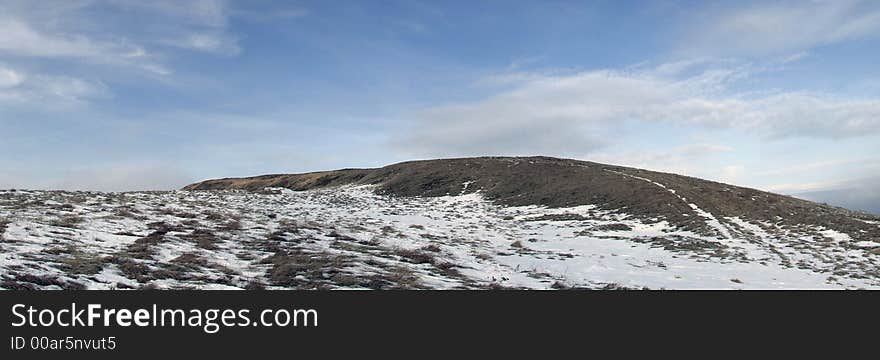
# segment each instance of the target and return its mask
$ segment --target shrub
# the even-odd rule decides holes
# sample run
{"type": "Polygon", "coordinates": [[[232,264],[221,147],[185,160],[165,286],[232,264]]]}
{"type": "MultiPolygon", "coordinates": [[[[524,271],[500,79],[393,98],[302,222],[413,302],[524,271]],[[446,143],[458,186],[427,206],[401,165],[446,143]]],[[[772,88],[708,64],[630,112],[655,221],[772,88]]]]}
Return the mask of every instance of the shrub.
{"type": "Polygon", "coordinates": [[[436,245],[432,244],[429,245],[422,248],[423,251],[434,252],[440,252],[441,250],[441,248],[436,245]]]}
{"type": "Polygon", "coordinates": [[[84,220],[82,217],[74,215],[67,215],[50,221],[49,225],[60,227],[71,228],[76,228],[78,224],[82,223],[84,220]]]}
{"type": "Polygon", "coordinates": [[[429,263],[433,263],[434,257],[419,250],[401,249],[395,250],[395,255],[399,256],[409,262],[417,264],[429,263]]]}

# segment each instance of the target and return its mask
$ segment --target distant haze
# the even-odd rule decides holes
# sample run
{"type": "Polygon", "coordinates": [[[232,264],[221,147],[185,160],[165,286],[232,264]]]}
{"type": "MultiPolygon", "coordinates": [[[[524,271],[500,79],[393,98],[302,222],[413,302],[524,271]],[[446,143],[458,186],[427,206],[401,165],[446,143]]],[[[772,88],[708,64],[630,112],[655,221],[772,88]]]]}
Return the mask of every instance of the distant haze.
{"type": "Polygon", "coordinates": [[[880,216],[880,192],[879,185],[875,185],[871,188],[854,188],[820,191],[798,194],[794,194],[794,196],[808,200],[818,202],[823,202],[828,204],[842,207],[853,210],[863,211],[875,214],[880,216]]]}

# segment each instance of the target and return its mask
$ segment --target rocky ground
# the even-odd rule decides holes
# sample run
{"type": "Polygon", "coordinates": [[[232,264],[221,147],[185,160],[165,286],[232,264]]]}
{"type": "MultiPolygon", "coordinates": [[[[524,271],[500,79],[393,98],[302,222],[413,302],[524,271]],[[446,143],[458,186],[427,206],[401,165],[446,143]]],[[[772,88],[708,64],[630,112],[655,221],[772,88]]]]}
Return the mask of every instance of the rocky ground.
{"type": "Polygon", "coordinates": [[[766,216],[730,215],[715,208],[704,208],[677,191],[674,185],[628,173],[624,176],[671,194],[670,201],[680,201],[703,226],[695,227],[659,216],[596,205],[549,207],[542,205],[515,206],[488,199],[487,194],[466,181],[455,185],[457,192],[444,195],[400,197],[382,194],[380,185],[346,185],[301,191],[277,188],[254,191],[232,190],[112,193],[0,190],[0,289],[551,289],[759,289],[880,288],[880,242],[871,235],[880,223],[869,215],[852,217],[860,226],[768,221],[766,216]]]}

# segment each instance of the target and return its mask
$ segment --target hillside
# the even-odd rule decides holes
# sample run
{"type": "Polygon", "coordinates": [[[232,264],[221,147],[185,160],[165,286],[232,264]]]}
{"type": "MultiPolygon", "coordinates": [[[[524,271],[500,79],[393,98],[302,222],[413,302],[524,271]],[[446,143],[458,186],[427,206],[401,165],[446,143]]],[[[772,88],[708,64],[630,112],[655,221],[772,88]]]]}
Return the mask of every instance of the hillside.
{"type": "Polygon", "coordinates": [[[725,226],[735,230],[736,225],[725,222],[725,217],[744,217],[756,221],[772,222],[784,227],[814,224],[841,231],[859,240],[880,239],[880,229],[861,220],[878,219],[870,215],[781,195],[673,174],[574,160],[545,157],[481,157],[403,162],[376,169],[348,169],[300,174],[268,175],[246,178],[210,180],[186,186],[183,190],[257,190],[269,187],[286,188],[299,191],[343,185],[377,185],[376,193],[398,196],[425,196],[430,197],[477,193],[499,204],[513,206],[536,205],[555,207],[594,205],[603,210],[619,210],[649,221],[665,220],[685,230],[692,230],[705,235],[722,235],[725,226]],[[716,221],[724,226],[713,226],[716,221]]]}
{"type": "Polygon", "coordinates": [[[573,160],[532,157],[454,159],[406,162],[377,169],[353,169],[292,175],[270,175],[251,178],[212,180],[188,186],[182,191],[112,193],[16,190],[0,190],[0,289],[609,289],[880,289],[880,218],[779,195],[677,175],[573,160]]]}

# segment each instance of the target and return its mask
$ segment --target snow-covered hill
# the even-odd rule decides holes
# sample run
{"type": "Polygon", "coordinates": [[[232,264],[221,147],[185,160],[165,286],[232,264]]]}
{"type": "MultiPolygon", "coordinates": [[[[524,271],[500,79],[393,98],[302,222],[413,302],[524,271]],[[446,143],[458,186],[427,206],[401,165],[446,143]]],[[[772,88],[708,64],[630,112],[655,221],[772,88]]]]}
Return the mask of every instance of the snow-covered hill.
{"type": "MultiPolygon", "coordinates": [[[[557,207],[507,205],[485,199],[482,191],[468,188],[474,184],[455,184],[463,190],[445,196],[405,197],[376,194],[377,185],[345,185],[302,191],[274,188],[257,191],[234,190],[109,193],[26,191],[0,191],[0,287],[7,289],[139,289],[147,288],[250,289],[484,289],[507,288],[550,289],[582,288],[597,289],[759,289],[880,288],[880,244],[863,235],[859,240],[841,230],[819,224],[795,225],[746,216],[726,216],[721,212],[704,209],[679,194],[674,186],[649,179],[635,179],[679,198],[711,231],[674,224],[663,218],[592,205],[557,207]]],[[[880,227],[875,218],[853,218],[870,230],[880,227]]]]}

